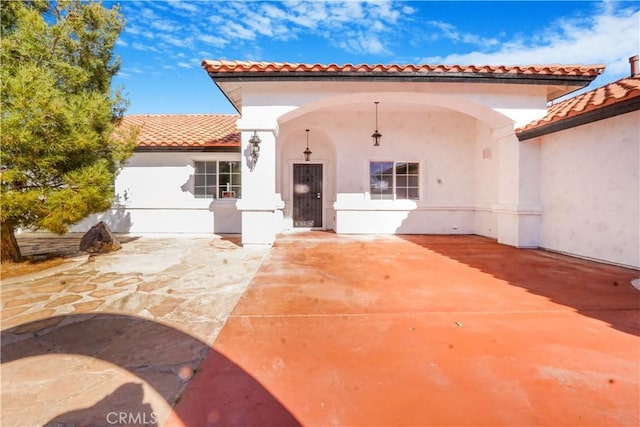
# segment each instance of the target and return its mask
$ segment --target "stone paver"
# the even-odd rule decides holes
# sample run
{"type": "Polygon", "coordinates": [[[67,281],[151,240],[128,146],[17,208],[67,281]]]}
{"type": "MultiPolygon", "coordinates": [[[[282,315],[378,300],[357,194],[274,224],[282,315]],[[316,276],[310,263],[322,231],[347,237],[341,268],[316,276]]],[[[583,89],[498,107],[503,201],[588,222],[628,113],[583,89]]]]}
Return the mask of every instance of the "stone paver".
{"type": "MultiPolygon", "coordinates": [[[[120,251],[88,258],[85,263],[74,264],[52,275],[40,274],[33,280],[10,280],[2,283],[2,363],[1,372],[2,426],[15,427],[42,425],[162,425],[187,384],[200,365],[234,306],[260,264],[267,250],[240,248],[236,238],[204,237],[144,237],[118,236],[125,243],[120,251]]],[[[79,236],[56,237],[27,235],[18,237],[24,253],[30,255],[50,251],[75,256],[79,236]]]]}

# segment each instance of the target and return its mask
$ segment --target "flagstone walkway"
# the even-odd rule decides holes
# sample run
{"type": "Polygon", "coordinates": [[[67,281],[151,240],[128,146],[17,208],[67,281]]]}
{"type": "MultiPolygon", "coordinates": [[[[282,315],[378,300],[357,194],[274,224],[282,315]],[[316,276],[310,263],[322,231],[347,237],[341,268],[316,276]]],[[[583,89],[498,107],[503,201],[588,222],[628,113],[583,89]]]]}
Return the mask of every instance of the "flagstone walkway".
{"type": "MultiPolygon", "coordinates": [[[[152,419],[161,425],[216,338],[226,319],[262,261],[267,250],[241,249],[236,238],[211,237],[124,237],[121,251],[92,257],[83,257],[51,275],[40,273],[32,280],[12,279],[2,283],[1,295],[2,311],[1,426],[16,427],[44,425],[149,425],[152,419]]],[[[79,236],[53,237],[33,235],[18,237],[26,254],[55,250],[65,254],[76,252],[79,236]]]]}

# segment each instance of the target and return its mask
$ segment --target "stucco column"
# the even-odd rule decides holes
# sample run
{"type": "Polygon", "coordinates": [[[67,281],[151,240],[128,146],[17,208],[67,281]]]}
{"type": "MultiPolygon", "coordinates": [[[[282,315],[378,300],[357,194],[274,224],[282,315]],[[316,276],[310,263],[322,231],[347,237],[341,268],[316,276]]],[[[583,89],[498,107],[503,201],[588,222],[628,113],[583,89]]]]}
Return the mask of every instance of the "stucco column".
{"type": "Polygon", "coordinates": [[[494,131],[493,136],[498,141],[499,153],[499,182],[498,204],[493,206],[493,211],[497,214],[498,222],[498,242],[517,247],[538,247],[539,243],[541,208],[540,204],[538,179],[539,169],[539,149],[537,141],[529,142],[520,142],[515,135],[513,127],[509,126],[494,131]]]}
{"type": "Polygon", "coordinates": [[[277,126],[274,120],[273,124],[258,123],[242,119],[238,123],[238,128],[241,132],[242,149],[242,198],[235,204],[242,217],[242,242],[243,246],[260,245],[270,245],[274,242],[276,234],[279,230],[281,225],[279,220],[283,206],[281,198],[275,191],[276,163],[276,146],[277,126]],[[261,139],[259,156],[254,165],[250,156],[251,150],[250,140],[254,133],[261,139]]]}

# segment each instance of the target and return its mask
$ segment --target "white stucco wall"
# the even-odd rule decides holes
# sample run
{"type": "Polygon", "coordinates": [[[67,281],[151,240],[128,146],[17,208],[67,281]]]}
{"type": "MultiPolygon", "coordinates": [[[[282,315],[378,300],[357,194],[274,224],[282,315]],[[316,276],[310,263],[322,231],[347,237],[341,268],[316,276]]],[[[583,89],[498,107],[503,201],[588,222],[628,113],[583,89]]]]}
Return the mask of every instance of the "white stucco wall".
{"type": "Polygon", "coordinates": [[[284,202],[282,230],[293,230],[292,206],[293,202],[293,165],[298,163],[305,164],[303,153],[306,147],[306,129],[309,129],[309,143],[312,153],[310,163],[323,165],[323,190],[322,194],[323,210],[323,229],[335,229],[335,217],[334,204],[336,200],[336,152],[332,137],[340,130],[326,126],[332,118],[325,112],[317,112],[306,116],[305,120],[300,120],[283,128],[278,138],[278,167],[276,173],[276,188],[284,202]]]}
{"type": "Polygon", "coordinates": [[[492,238],[497,238],[498,227],[497,216],[493,210],[498,201],[498,164],[499,156],[498,145],[493,135],[493,130],[486,124],[482,122],[476,121],[476,127],[474,153],[474,203],[475,207],[474,230],[474,234],[480,235],[492,238]]]}
{"type": "Polygon", "coordinates": [[[135,152],[116,179],[115,188],[118,203],[114,209],[87,218],[74,226],[71,231],[84,231],[100,220],[105,221],[115,232],[146,233],[239,233],[241,229],[241,221],[235,199],[219,200],[196,198],[193,193],[193,162],[221,160],[234,161],[240,160],[240,154],[227,153],[169,152],[144,153],[135,152]]]}
{"type": "MultiPolygon", "coordinates": [[[[285,202],[285,228],[291,228],[291,164],[302,161],[302,152],[305,147],[305,129],[310,128],[310,145],[313,160],[324,164],[325,182],[325,228],[333,228],[339,233],[416,233],[467,234],[475,232],[475,187],[494,184],[489,178],[476,184],[476,120],[466,115],[446,110],[414,106],[388,105],[379,114],[379,130],[383,135],[380,147],[374,147],[370,135],[373,131],[371,108],[342,107],[331,111],[324,110],[308,113],[282,127],[279,139],[279,177],[277,186],[285,202]],[[371,200],[369,193],[369,161],[395,161],[418,162],[420,166],[420,200],[371,200]]],[[[487,195],[491,191],[481,188],[487,195]]]]}
{"type": "MultiPolygon", "coordinates": [[[[304,129],[311,129],[312,160],[321,162],[325,168],[324,228],[333,228],[339,233],[474,233],[496,238],[508,244],[531,246],[538,241],[537,217],[521,211],[523,188],[519,167],[526,164],[526,152],[521,150],[513,132],[514,127],[543,116],[546,111],[546,87],[531,85],[506,85],[459,83],[453,84],[409,82],[320,82],[316,81],[278,82],[243,82],[241,128],[248,131],[273,129],[277,137],[276,198],[280,197],[284,203],[280,221],[275,222],[277,231],[292,228],[290,175],[292,164],[301,160],[304,147],[304,129]],[[368,199],[369,161],[420,161],[421,175],[421,196],[419,201],[378,201],[368,199]],[[379,130],[383,135],[381,147],[373,147],[370,136],[374,129],[374,101],[379,101],[379,130]],[[503,155],[497,140],[510,133],[508,143],[516,146],[513,155],[503,155]],[[514,182],[514,194],[505,194],[503,182],[514,182]],[[499,168],[506,162],[515,162],[512,169],[499,168]]],[[[269,177],[257,170],[253,172],[258,192],[271,193],[270,189],[261,190],[259,183],[268,182],[269,177]]]]}
{"type": "Polygon", "coordinates": [[[638,127],[640,111],[622,115],[540,137],[540,195],[543,209],[540,246],[546,248],[580,256],[640,268],[640,189],[638,172],[640,168],[640,135],[638,127]]]}
{"type": "Polygon", "coordinates": [[[494,126],[504,126],[512,123],[516,128],[541,117],[546,113],[546,90],[545,86],[506,84],[404,82],[382,82],[378,81],[362,82],[329,81],[319,82],[310,81],[288,82],[243,82],[242,121],[258,129],[268,128],[271,117],[281,117],[287,114],[305,114],[307,110],[338,109],[343,105],[363,103],[370,104],[374,101],[379,101],[381,110],[385,104],[400,103],[419,105],[438,105],[446,108],[457,109],[466,114],[484,121],[494,121],[494,126]],[[495,112],[490,118],[489,112],[495,112]]]}

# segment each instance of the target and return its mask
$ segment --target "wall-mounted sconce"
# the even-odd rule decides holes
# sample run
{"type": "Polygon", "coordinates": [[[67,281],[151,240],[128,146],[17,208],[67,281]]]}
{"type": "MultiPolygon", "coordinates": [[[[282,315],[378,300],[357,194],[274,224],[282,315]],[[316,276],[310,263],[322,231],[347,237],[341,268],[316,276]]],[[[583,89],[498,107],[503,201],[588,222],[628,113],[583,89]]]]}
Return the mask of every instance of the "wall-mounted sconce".
{"type": "Polygon", "coordinates": [[[304,160],[308,162],[309,160],[310,162],[310,156],[312,153],[309,149],[309,129],[306,129],[306,148],[304,152],[303,151],[304,156],[304,160]]]}
{"type": "Polygon", "coordinates": [[[254,131],[254,133],[249,140],[249,144],[251,145],[250,150],[250,155],[252,162],[251,171],[255,166],[259,157],[260,151],[260,146],[261,140],[259,136],[257,135],[257,131],[254,131]]]}
{"type": "Polygon", "coordinates": [[[375,146],[379,146],[380,144],[380,139],[382,135],[378,130],[378,106],[379,102],[375,100],[374,105],[375,103],[375,130],[373,134],[371,136],[373,140],[373,145],[375,146]]]}

